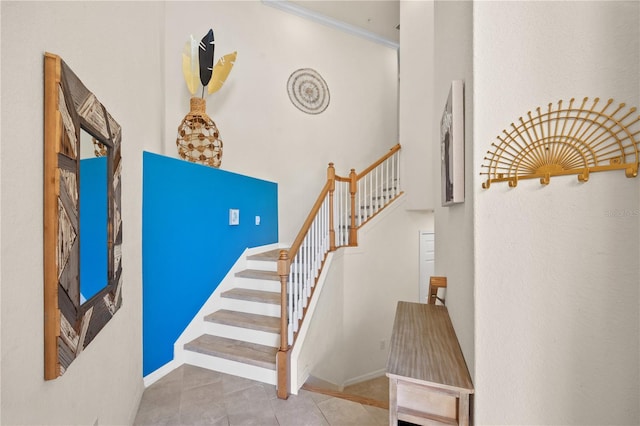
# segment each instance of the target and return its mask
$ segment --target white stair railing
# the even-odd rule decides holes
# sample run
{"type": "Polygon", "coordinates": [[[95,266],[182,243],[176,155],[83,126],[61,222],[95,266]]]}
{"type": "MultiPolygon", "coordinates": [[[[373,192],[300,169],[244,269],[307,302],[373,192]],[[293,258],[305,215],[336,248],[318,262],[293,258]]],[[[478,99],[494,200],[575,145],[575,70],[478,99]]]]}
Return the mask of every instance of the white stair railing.
{"type": "Polygon", "coordinates": [[[288,362],[288,352],[294,344],[323,265],[329,251],[334,251],[340,247],[357,245],[357,230],[401,194],[400,183],[400,144],[392,148],[387,154],[359,174],[352,169],[348,177],[336,176],[333,163],[329,164],[326,182],[295,240],[288,250],[281,250],[278,265],[278,272],[281,284],[281,327],[280,346],[277,356],[277,373],[278,377],[277,394],[280,399],[287,399],[289,394],[288,362]]]}
{"type": "Polygon", "coordinates": [[[400,173],[399,152],[396,152],[373,167],[364,171],[357,176],[357,201],[356,205],[360,208],[356,218],[356,223],[358,228],[364,224],[383,208],[400,194],[400,173]]]}

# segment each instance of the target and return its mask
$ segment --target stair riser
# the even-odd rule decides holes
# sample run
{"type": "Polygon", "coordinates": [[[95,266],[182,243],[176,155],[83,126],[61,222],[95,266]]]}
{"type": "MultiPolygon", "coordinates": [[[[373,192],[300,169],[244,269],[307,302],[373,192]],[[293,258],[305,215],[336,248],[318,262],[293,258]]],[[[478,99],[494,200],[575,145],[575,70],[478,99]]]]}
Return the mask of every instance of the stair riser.
{"type": "Polygon", "coordinates": [[[272,347],[278,347],[280,342],[280,336],[277,334],[223,324],[209,322],[205,322],[204,331],[207,334],[259,344],[272,347]]]}
{"type": "Polygon", "coordinates": [[[212,356],[186,350],[184,352],[184,363],[220,372],[274,385],[277,385],[277,374],[275,370],[268,369],[212,356]]]}
{"type": "Polygon", "coordinates": [[[277,262],[268,261],[254,260],[247,260],[247,268],[245,269],[251,269],[269,271],[276,272],[277,270],[277,262]]]}
{"type": "Polygon", "coordinates": [[[241,312],[276,317],[280,317],[280,306],[276,305],[257,302],[228,298],[220,298],[221,303],[220,305],[221,309],[231,310],[241,312]]]}
{"type": "Polygon", "coordinates": [[[279,281],[271,280],[264,280],[252,278],[235,277],[234,282],[236,285],[236,287],[248,289],[260,290],[274,292],[280,292],[280,287],[281,285],[279,281]]]}

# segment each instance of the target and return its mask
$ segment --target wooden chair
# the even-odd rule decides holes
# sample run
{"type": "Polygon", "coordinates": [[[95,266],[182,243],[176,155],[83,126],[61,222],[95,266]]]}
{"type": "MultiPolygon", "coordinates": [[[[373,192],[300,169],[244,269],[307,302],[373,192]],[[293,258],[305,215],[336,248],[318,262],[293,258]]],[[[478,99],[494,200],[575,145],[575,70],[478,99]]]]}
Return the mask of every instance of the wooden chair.
{"type": "Polygon", "coordinates": [[[445,302],[444,298],[438,297],[438,288],[447,288],[447,278],[442,276],[430,276],[429,287],[428,297],[427,304],[436,304],[436,300],[439,300],[444,306],[445,302]]]}

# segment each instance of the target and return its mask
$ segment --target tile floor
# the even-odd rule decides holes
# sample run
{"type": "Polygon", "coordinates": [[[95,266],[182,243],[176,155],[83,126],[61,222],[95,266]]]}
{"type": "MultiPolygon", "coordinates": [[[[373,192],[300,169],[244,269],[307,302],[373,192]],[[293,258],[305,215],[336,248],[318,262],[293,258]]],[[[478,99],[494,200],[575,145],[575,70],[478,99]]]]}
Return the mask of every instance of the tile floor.
{"type": "Polygon", "coordinates": [[[134,424],[139,425],[288,425],[296,426],[313,425],[337,426],[342,425],[367,426],[388,425],[388,410],[361,404],[308,391],[300,390],[298,395],[292,395],[286,400],[279,400],[276,396],[275,386],[187,365],[183,365],[147,388],[144,392],[134,424]]]}

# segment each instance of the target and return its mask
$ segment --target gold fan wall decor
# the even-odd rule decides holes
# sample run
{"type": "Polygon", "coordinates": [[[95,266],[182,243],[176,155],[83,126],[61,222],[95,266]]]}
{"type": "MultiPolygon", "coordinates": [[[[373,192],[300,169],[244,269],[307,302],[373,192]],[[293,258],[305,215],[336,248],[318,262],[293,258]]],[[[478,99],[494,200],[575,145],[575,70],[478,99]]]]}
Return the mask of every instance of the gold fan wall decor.
{"type": "Polygon", "coordinates": [[[573,97],[565,107],[561,99],[555,107],[551,102],[545,110],[538,107],[535,113],[527,112],[527,119],[519,118],[519,124],[511,123],[510,130],[504,129],[502,135],[497,136],[499,143],[493,143],[484,160],[481,175],[486,175],[487,179],[482,185],[486,190],[494,182],[508,182],[510,187],[516,187],[519,180],[537,178],[545,185],[549,183],[551,176],[568,175],[577,175],[579,182],[586,182],[592,172],[615,170],[624,170],[627,177],[637,177],[640,160],[640,116],[635,115],[637,109],[633,107],[629,108],[623,103],[613,108],[613,98],[602,104],[597,97],[590,102],[587,96],[578,106],[573,97]]]}

